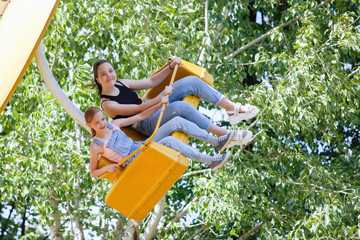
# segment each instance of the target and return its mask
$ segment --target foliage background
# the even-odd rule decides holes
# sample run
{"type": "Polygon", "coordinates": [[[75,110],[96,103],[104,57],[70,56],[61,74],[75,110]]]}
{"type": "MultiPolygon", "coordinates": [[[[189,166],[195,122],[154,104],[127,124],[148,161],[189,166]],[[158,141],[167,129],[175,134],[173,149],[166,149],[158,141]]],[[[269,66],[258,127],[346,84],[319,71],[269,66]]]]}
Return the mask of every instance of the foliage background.
{"type": "MultiPolygon", "coordinates": [[[[360,239],[359,210],[359,154],[360,150],[359,109],[360,10],[358,0],[329,1],[278,0],[206,1],[133,1],[89,0],[79,1],[63,0],[60,4],[43,40],[48,60],[54,75],[69,98],[83,111],[89,106],[98,105],[99,99],[95,91],[87,86],[92,83],[91,67],[96,59],[105,58],[113,62],[119,77],[134,79],[145,78],[162,66],[169,56],[176,56],[205,67],[216,80],[214,87],[234,101],[257,105],[262,111],[255,123],[245,122],[232,128],[239,129],[250,128],[257,134],[255,142],[245,148],[234,147],[231,162],[217,172],[207,171],[205,166],[192,162],[188,170],[189,176],[181,179],[167,194],[165,208],[150,215],[138,226],[106,206],[103,200],[109,186],[108,182],[90,178],[88,170],[90,135],[76,123],[57,102],[47,88],[34,61],[31,64],[1,117],[2,133],[0,139],[1,239],[44,239],[48,236],[52,239],[133,239],[139,235],[145,239],[287,239],[360,239]],[[253,41],[267,33],[261,41],[253,41]],[[248,43],[250,47],[241,51],[248,43]],[[159,222],[153,220],[158,215],[159,222]]],[[[191,142],[212,155],[216,151],[197,141],[191,142]]],[[[224,118],[217,123],[230,127],[223,112],[224,118]]],[[[215,108],[202,101],[202,106],[210,110],[215,108]]]]}

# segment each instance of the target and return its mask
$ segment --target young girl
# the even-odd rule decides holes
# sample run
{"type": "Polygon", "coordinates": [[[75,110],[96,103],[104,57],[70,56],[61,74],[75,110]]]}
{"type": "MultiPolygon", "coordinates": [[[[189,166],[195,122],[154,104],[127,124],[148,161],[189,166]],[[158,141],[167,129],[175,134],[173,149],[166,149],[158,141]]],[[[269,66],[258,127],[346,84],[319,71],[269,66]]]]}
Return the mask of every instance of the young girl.
{"type": "MultiPolygon", "coordinates": [[[[152,88],[161,83],[170,73],[177,63],[181,68],[181,58],[175,57],[169,67],[146,79],[136,80],[122,79],[118,80],[114,69],[111,63],[106,60],[99,60],[94,64],[93,69],[94,79],[101,98],[101,105],[105,113],[113,119],[126,118],[140,113],[155,104],[161,96],[161,94],[155,98],[143,102],[134,91],[152,88]]],[[[220,93],[197,77],[193,76],[189,76],[174,82],[173,87],[166,87],[164,93],[172,93],[169,97],[169,105],[165,110],[160,126],[170,120],[174,117],[179,116],[195,123],[198,127],[216,135],[219,137],[227,134],[227,129],[219,127],[189,104],[180,100],[187,96],[193,95],[226,109],[229,116],[230,124],[236,124],[243,120],[249,119],[255,117],[259,111],[257,107],[248,105],[242,106],[241,104],[232,102],[220,93]]],[[[160,111],[156,111],[147,118],[137,123],[133,128],[149,137],[154,131],[160,111]]],[[[243,136],[238,131],[231,140],[231,145],[239,145],[246,137],[246,132],[242,132],[243,136]]]]}
{"type": "MultiPolygon", "coordinates": [[[[127,126],[147,118],[161,107],[163,103],[168,103],[168,97],[163,97],[161,102],[142,112],[131,117],[127,118],[112,120],[109,124],[106,120],[105,116],[99,108],[93,107],[88,108],[85,113],[85,119],[87,124],[91,129],[93,136],[93,141],[90,146],[90,173],[92,177],[97,177],[107,172],[114,172],[121,167],[117,164],[127,156],[137,149],[143,143],[138,141],[134,141],[123,132],[120,127],[127,126]],[[99,155],[102,155],[114,163],[101,168],[97,169],[99,155]]],[[[230,152],[213,156],[209,156],[205,154],[200,153],[198,149],[192,147],[169,135],[175,131],[182,131],[191,136],[212,144],[220,151],[224,150],[229,143],[235,132],[230,130],[225,136],[217,138],[211,135],[206,131],[200,128],[195,124],[181,117],[176,117],[159,128],[153,140],[159,143],[174,149],[180,152],[185,156],[191,159],[205,163],[213,170],[217,170],[225,164],[230,156],[230,152]]],[[[124,168],[131,162],[136,154],[123,164],[124,168]]],[[[253,135],[249,130],[246,135],[253,135]]],[[[245,144],[248,139],[241,144],[245,144]]]]}

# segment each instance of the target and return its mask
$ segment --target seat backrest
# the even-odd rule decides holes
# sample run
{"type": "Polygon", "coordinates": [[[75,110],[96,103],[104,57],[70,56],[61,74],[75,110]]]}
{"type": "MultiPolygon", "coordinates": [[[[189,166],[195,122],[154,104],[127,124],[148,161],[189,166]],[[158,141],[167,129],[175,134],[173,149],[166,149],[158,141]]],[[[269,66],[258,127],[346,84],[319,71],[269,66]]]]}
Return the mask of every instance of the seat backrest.
{"type": "MultiPolygon", "coordinates": [[[[211,86],[213,84],[214,80],[212,76],[207,72],[205,68],[200,67],[187,61],[183,60],[182,61],[183,66],[179,68],[175,77],[175,81],[188,76],[197,76],[209,85],[211,86]]],[[[154,88],[152,88],[146,91],[146,92],[142,98],[143,100],[147,99],[151,99],[157,96],[165,87],[165,86],[169,85],[172,76],[170,73],[163,82],[154,88]]],[[[157,71],[152,76],[160,71],[166,67],[168,67],[168,64],[166,64],[157,71]]],[[[194,106],[195,108],[198,106],[194,106]]]]}

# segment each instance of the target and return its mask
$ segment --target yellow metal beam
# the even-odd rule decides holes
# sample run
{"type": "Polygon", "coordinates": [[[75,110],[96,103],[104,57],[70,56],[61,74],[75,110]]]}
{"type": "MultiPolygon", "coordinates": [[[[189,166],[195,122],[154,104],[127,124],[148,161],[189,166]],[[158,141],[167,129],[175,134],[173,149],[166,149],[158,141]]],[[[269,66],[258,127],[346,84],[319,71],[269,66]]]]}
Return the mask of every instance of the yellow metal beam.
{"type": "Polygon", "coordinates": [[[0,105],[0,113],[2,112],[11,97],[24,74],[53,16],[60,1],[61,0],[12,0],[8,5],[3,15],[0,20],[0,105]]]}

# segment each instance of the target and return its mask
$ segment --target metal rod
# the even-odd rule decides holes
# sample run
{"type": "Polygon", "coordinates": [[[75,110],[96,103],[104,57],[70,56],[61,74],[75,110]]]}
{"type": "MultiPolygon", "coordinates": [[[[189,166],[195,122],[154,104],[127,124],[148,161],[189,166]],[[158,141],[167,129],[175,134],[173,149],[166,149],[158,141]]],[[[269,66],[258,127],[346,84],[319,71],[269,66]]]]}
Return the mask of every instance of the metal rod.
{"type": "MultiPolygon", "coordinates": [[[[150,143],[155,136],[157,132],[160,125],[160,123],[162,119],[164,111],[166,107],[166,104],[163,104],[157,123],[157,124],[153,133],[144,144],[146,146],[150,143]]],[[[172,86],[178,69],[178,64],[176,64],[171,80],[169,84],[169,86],[172,86]]],[[[169,95],[168,93],[167,97],[169,95]]]]}

